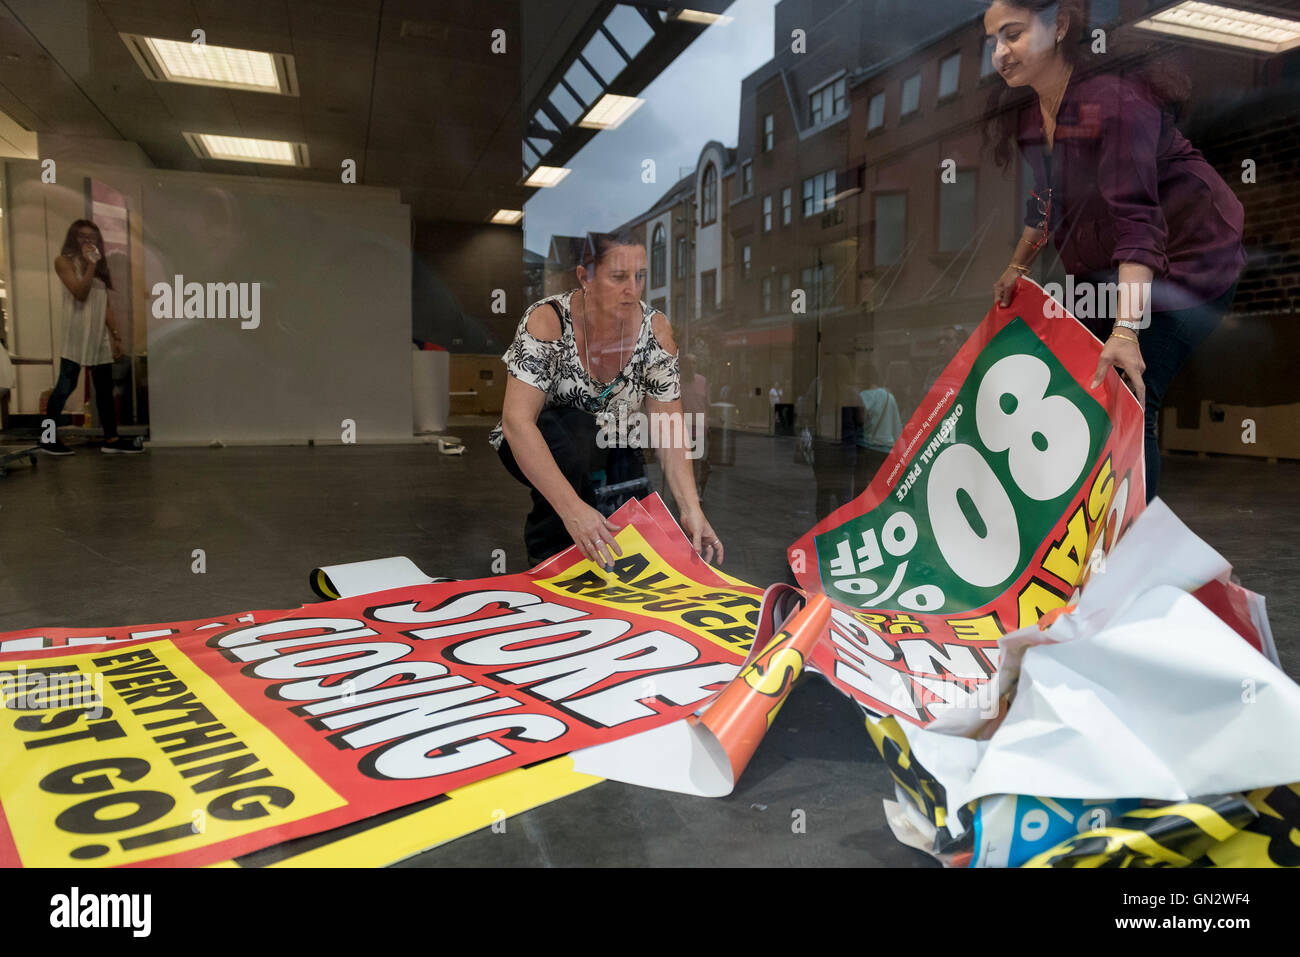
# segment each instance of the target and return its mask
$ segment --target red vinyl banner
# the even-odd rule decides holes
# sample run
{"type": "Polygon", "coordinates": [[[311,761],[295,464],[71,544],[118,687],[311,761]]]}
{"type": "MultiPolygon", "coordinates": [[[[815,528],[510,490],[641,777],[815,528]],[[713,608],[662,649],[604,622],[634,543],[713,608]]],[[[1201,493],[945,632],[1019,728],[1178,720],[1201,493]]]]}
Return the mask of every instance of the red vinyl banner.
{"type": "Polygon", "coordinates": [[[482,778],[667,723],[695,712],[733,679],[750,650],[762,592],[750,586],[726,584],[696,557],[675,527],[666,529],[638,503],[630,502],[614,517],[623,554],[612,570],[599,569],[572,549],[529,573],[407,587],[307,606],[268,620],[160,636],[144,636],[83,650],[56,647],[5,656],[0,662],[0,689],[6,710],[0,720],[0,865],[196,865],[214,862],[439,795],[482,778]]]}
{"type": "Polygon", "coordinates": [[[193,633],[233,627],[243,623],[250,624],[267,622],[293,613],[294,609],[239,612],[212,618],[178,622],[101,628],[43,628],[15,631],[0,636],[0,656],[18,654],[55,648],[71,648],[115,642],[164,637],[178,637],[193,633]]]}
{"type": "Polygon", "coordinates": [[[1036,283],[1022,279],[1008,308],[994,306],[942,374],[902,432],[883,466],[863,493],[822,520],[788,549],[790,565],[803,589],[827,594],[834,604],[829,641],[818,645],[810,664],[869,711],[925,725],[948,707],[996,707],[996,702],[979,702],[980,689],[998,666],[996,639],[1064,606],[1144,507],[1143,416],[1136,400],[1112,369],[1097,388],[1090,387],[1102,344],[1072,317],[1048,318],[1050,300],[1036,283]]]}

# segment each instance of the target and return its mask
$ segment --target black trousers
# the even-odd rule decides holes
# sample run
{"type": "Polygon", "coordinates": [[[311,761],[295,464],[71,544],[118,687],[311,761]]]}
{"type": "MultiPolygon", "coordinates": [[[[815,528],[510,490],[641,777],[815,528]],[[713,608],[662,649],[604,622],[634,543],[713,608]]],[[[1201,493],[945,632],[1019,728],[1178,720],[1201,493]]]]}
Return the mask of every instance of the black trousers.
{"type": "MultiPolygon", "coordinates": [[[[112,363],[106,363],[88,367],[93,382],[96,405],[105,439],[110,440],[117,436],[117,425],[113,394],[112,363]]],[[[65,403],[76,387],[79,377],[81,365],[63,356],[60,361],[60,374],[47,403],[46,417],[54,420],[56,427],[62,424],[60,420],[65,403]]]]}
{"type": "MultiPolygon", "coordinates": [[[[593,415],[574,408],[547,407],[539,416],[537,425],[558,467],[566,480],[584,502],[595,507],[598,478],[593,479],[593,473],[605,472],[604,483],[611,485],[645,476],[642,452],[635,448],[600,449],[597,443],[598,427],[593,415]]],[[[534,505],[525,522],[524,539],[530,565],[535,565],[572,545],[573,541],[562,520],[551,505],[526,477],[516,461],[507,441],[503,439],[498,452],[502,462],[511,475],[529,488],[534,505]]]]}

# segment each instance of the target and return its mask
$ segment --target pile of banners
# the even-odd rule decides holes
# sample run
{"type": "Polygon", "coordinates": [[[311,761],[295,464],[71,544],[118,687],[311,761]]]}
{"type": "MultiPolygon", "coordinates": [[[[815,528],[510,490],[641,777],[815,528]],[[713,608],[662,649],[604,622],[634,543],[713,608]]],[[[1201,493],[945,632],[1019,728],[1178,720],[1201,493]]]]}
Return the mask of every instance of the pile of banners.
{"type": "Polygon", "coordinates": [[[856,702],[896,787],[884,810],[896,837],[951,866],[1300,866],[1300,752],[1289,737],[1300,723],[1300,688],[1279,669],[1262,598],[1232,581],[1230,566],[1143,489],[1142,411],[1115,374],[1089,389],[1101,345],[1073,319],[1049,319],[1043,290],[1023,280],[1010,307],[992,310],[934,386],[866,492],[821,521],[787,550],[798,586],[753,587],[703,563],[657,497],[628,503],[614,516],[622,558],[604,570],[570,549],[526,573],[469,581],[428,578],[404,558],[329,567],[312,573],[321,601],[291,610],[246,611],[216,619],[105,629],[37,629],[0,636],[0,862],[9,865],[379,865],[395,861],[607,779],[704,796],[729,794],[802,671],[815,671],[856,702]]]}

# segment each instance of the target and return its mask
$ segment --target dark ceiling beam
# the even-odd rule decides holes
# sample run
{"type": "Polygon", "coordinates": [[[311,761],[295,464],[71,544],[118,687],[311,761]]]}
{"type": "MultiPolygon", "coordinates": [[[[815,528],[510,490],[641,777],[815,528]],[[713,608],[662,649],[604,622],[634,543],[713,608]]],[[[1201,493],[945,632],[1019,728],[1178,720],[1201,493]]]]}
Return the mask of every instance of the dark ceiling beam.
{"type": "MultiPolygon", "coordinates": [[[[549,136],[551,147],[536,165],[562,166],[582,149],[600,130],[588,129],[567,122],[549,102],[549,95],[561,85],[585,111],[593,104],[586,103],[563,78],[574,62],[582,62],[598,81],[603,78],[585,62],[582,52],[596,32],[602,33],[625,62],[624,70],[604,84],[603,92],[633,97],[650,85],[708,26],[676,20],[660,21],[655,14],[681,8],[684,4],[647,0],[622,4],[612,0],[599,7],[582,30],[578,32],[565,55],[551,72],[534,101],[527,104],[521,125],[521,137],[542,138],[532,133],[534,116],[542,110],[560,132],[549,136]],[[631,57],[603,25],[609,14],[618,5],[633,6],[653,29],[654,35],[635,57],[631,57]]],[[[720,14],[731,4],[732,0],[693,0],[688,7],[720,14]]],[[[539,187],[524,187],[525,202],[539,187]]],[[[528,175],[525,168],[521,181],[528,175]]]]}

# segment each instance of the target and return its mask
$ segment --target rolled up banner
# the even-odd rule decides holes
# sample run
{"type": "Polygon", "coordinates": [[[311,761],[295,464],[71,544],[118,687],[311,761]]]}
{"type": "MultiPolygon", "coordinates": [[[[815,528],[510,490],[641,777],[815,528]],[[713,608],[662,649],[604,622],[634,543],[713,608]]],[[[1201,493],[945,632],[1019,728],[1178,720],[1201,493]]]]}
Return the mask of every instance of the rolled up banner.
{"type": "Polygon", "coordinates": [[[796,680],[804,670],[814,647],[826,632],[830,616],[830,603],[824,595],[817,595],[791,617],[785,627],[769,640],[698,720],[717,740],[729,760],[734,784],[740,777],[789,694],[796,680]]]}
{"type": "Polygon", "coordinates": [[[345,598],[402,587],[453,581],[449,578],[433,578],[427,575],[406,556],[393,556],[385,558],[324,566],[313,569],[309,577],[309,585],[319,597],[326,600],[345,598]]]}
{"type": "Polygon", "coordinates": [[[641,786],[706,797],[720,797],[730,794],[807,662],[813,647],[826,634],[831,606],[824,596],[815,596],[808,604],[782,618],[773,617],[796,600],[798,593],[787,585],[775,585],[765,593],[751,654],[722,693],[707,706],[700,717],[690,717],[625,738],[573,752],[574,768],[578,772],[641,786]]]}

